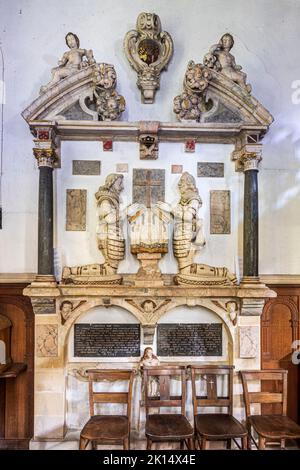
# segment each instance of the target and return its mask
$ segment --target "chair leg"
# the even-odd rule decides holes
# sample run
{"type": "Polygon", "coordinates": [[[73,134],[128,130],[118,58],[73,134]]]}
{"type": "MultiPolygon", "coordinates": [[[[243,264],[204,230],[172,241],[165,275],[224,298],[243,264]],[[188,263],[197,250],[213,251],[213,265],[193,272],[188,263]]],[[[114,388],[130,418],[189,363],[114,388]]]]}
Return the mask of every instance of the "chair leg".
{"type": "Polygon", "coordinates": [[[152,442],[148,437],[147,439],[147,450],[151,450],[152,446],[152,442]]]}
{"type": "Polygon", "coordinates": [[[266,439],[261,436],[259,436],[259,446],[258,444],[259,450],[264,450],[265,448],[265,443],[266,439]]]}
{"type": "Polygon", "coordinates": [[[201,450],[207,450],[207,442],[206,438],[203,438],[202,436],[201,441],[201,450]]]}
{"type": "MultiPolygon", "coordinates": [[[[241,442],[241,446],[242,450],[246,450],[249,449],[249,440],[248,436],[244,436],[246,437],[242,437],[241,442]]],[[[250,449],[251,451],[251,447],[250,445],[250,449]]]]}
{"type": "Polygon", "coordinates": [[[226,448],[229,450],[231,450],[231,439],[227,439],[227,443],[226,448]]]}
{"type": "Polygon", "coordinates": [[[247,423],[248,436],[247,447],[248,450],[251,450],[251,424],[249,423],[247,423]]]}
{"type": "Polygon", "coordinates": [[[188,446],[188,450],[194,450],[195,448],[194,442],[194,438],[189,438],[187,442],[188,443],[187,448],[188,446]]]}
{"type": "Polygon", "coordinates": [[[97,442],[95,441],[91,441],[92,446],[92,450],[97,450],[97,442]]]}
{"type": "Polygon", "coordinates": [[[130,438],[128,437],[124,439],[123,442],[123,449],[126,450],[130,450],[130,438]]]}
{"type": "Polygon", "coordinates": [[[89,442],[89,440],[84,438],[80,436],[79,449],[80,450],[86,450],[86,448],[89,442]]]}
{"type": "Polygon", "coordinates": [[[184,450],[185,445],[185,441],[183,440],[181,440],[180,443],[180,450],[184,450]]]}
{"type": "Polygon", "coordinates": [[[285,439],[281,439],[280,442],[280,447],[281,449],[285,449],[285,439]]]}

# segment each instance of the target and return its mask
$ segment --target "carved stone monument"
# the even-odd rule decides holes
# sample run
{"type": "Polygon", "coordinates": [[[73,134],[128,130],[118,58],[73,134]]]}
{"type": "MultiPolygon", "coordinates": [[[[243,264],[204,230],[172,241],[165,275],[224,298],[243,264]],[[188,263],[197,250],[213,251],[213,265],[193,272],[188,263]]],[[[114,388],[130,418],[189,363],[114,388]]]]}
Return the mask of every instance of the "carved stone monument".
{"type": "Polygon", "coordinates": [[[119,196],[123,188],[123,175],[119,174],[111,174],[106,177],[105,184],[101,186],[95,195],[97,201],[98,215],[97,237],[98,243],[98,247],[104,259],[103,264],[94,264],[81,266],[69,267],[64,267],[62,278],[64,283],[86,284],[120,284],[123,278],[117,272],[119,262],[124,258],[125,250],[125,242],[120,224],[119,205],[119,196]]]}
{"type": "Polygon", "coordinates": [[[166,32],[161,30],[161,22],[159,16],[155,14],[142,12],[138,17],[136,26],[136,30],[132,30],[127,33],[124,40],[124,48],[126,56],[130,64],[138,74],[137,87],[141,90],[143,103],[153,103],[156,90],[160,88],[160,74],[162,70],[166,69],[169,62],[173,54],[173,43],[170,35],[166,32]]]}

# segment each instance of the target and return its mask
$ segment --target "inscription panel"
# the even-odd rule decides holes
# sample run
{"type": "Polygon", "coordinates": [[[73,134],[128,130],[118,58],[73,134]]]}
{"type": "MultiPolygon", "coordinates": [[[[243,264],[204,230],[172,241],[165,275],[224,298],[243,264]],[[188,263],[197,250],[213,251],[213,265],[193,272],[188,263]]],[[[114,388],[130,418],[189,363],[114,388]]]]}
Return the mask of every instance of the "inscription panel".
{"type": "Polygon", "coordinates": [[[158,324],[157,331],[157,354],[160,356],[222,356],[222,323],[183,324],[158,324]]]}
{"type": "Polygon", "coordinates": [[[67,204],[66,211],[66,231],[86,231],[86,211],[87,191],[79,189],[67,189],[66,204],[67,204]]]}
{"type": "Polygon", "coordinates": [[[73,175],[100,175],[101,171],[101,162],[97,160],[73,160],[72,165],[73,175]]]}
{"type": "Polygon", "coordinates": [[[210,234],[231,234],[231,217],[230,194],[230,190],[211,190],[210,193],[210,234]]]}
{"type": "Polygon", "coordinates": [[[74,357],[136,357],[140,356],[140,325],[136,324],[75,324],[74,329],[74,357]]]}
{"type": "Polygon", "coordinates": [[[224,177],[224,163],[210,162],[198,162],[197,165],[197,173],[198,177],[224,177]]]}

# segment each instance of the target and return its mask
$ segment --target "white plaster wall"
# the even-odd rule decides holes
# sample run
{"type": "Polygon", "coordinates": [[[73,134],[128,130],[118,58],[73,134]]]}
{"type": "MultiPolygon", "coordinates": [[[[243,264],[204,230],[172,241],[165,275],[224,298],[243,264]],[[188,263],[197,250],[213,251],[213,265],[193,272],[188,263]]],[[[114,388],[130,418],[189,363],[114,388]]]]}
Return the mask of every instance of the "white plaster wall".
{"type": "MultiPolygon", "coordinates": [[[[251,0],[246,3],[239,0],[214,0],[142,0],[135,2],[128,0],[88,0],[52,0],[48,3],[44,0],[0,0],[0,37],[5,67],[6,103],[4,107],[4,129],[2,179],[3,229],[0,233],[0,272],[35,272],[37,264],[37,215],[38,173],[32,154],[32,140],[26,124],[20,116],[21,111],[38,95],[39,86],[49,81],[51,69],[66,49],[64,38],[67,31],[74,31],[79,35],[82,47],[93,49],[97,60],[114,64],[118,75],[118,91],[125,96],[128,106],[122,119],[131,121],[143,119],[173,121],[172,100],[182,89],[182,82],[188,59],[202,61],[203,56],[225,31],[233,32],[236,41],[234,52],[238,63],[242,64],[253,87],[253,93],[276,118],[266,138],[260,178],[260,242],[261,248],[260,269],[262,273],[299,273],[298,239],[300,234],[299,213],[299,129],[300,105],[292,102],[292,82],[300,79],[298,49],[300,38],[299,24],[300,4],[298,0],[251,0]],[[142,105],[136,84],[136,75],[127,62],[122,49],[123,37],[128,30],[134,28],[137,16],[142,11],[154,11],[160,15],[163,27],[173,36],[175,53],[168,70],[161,75],[161,88],[153,105],[142,105]]],[[[180,145],[160,145],[160,159],[155,162],[139,162],[137,145],[116,143],[114,153],[102,154],[99,144],[78,144],[78,150],[74,150],[73,144],[63,144],[63,169],[57,172],[58,227],[56,242],[66,242],[60,257],[69,262],[91,262],[98,254],[93,239],[93,193],[108,171],[115,171],[115,163],[129,159],[132,167],[153,167],[170,169],[170,163],[184,163],[184,170],[196,172],[196,161],[229,159],[230,149],[208,150],[208,146],[198,145],[195,155],[184,154],[180,145]],[[86,187],[89,191],[88,231],[84,234],[63,233],[65,187],[86,187]],[[101,158],[103,171],[101,178],[86,177],[84,186],[81,177],[71,178],[70,165],[76,151],[83,158],[101,158]]],[[[214,264],[226,264],[233,270],[239,256],[234,233],[230,236],[209,236],[201,261],[214,264]]],[[[203,204],[202,214],[208,224],[208,188],[226,189],[240,178],[230,175],[223,181],[198,180],[203,204]]],[[[177,176],[168,174],[167,200],[176,198],[175,188],[177,176]]],[[[174,261],[166,258],[162,265],[163,271],[175,269],[174,261]]],[[[129,271],[136,267],[131,258],[119,267],[129,271]]],[[[233,229],[238,225],[241,212],[241,205],[238,214],[233,212],[233,229]]],[[[243,189],[241,185],[232,187],[235,201],[243,189]]],[[[131,183],[129,174],[125,178],[126,188],[129,194],[131,183]]],[[[227,163],[226,174],[231,171],[227,163]]]]}

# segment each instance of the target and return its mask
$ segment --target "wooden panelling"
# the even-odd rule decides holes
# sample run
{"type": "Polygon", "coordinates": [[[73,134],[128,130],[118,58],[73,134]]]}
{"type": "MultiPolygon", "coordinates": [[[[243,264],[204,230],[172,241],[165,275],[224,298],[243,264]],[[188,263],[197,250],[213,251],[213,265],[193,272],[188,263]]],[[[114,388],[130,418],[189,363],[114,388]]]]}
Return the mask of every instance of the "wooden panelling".
{"type": "MultiPolygon", "coordinates": [[[[269,285],[269,287],[277,292],[277,297],[266,302],[261,320],[261,348],[262,353],[261,358],[261,365],[263,369],[275,369],[279,368],[288,370],[288,416],[294,420],[300,422],[300,407],[299,366],[292,363],[292,342],[300,338],[299,319],[300,291],[300,285],[285,285],[269,285]]],[[[263,405],[265,413],[276,412],[278,404],[272,405],[263,405]]],[[[272,389],[270,389],[271,384],[263,382],[263,390],[277,392],[272,384],[272,389]]]]}
{"type": "Polygon", "coordinates": [[[11,353],[13,363],[17,362],[26,364],[27,368],[16,379],[11,378],[5,380],[5,408],[0,415],[0,428],[2,431],[0,441],[0,449],[26,449],[33,434],[33,366],[34,358],[33,354],[34,332],[34,317],[31,305],[30,299],[22,295],[23,290],[27,284],[14,283],[6,284],[1,283],[0,286],[0,313],[10,319],[12,323],[12,330],[11,353]]]}

